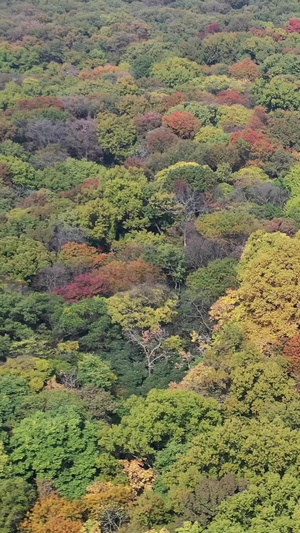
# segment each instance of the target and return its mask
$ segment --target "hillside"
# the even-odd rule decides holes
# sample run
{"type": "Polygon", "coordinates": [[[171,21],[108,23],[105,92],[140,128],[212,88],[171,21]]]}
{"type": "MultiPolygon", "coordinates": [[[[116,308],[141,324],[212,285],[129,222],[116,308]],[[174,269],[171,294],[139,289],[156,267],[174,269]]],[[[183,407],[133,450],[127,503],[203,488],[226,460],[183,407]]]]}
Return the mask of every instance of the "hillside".
{"type": "Polygon", "coordinates": [[[1,4],[0,35],[0,533],[300,533],[300,10],[298,0],[164,0],[122,1],[36,0],[29,2],[10,0],[1,4]]]}

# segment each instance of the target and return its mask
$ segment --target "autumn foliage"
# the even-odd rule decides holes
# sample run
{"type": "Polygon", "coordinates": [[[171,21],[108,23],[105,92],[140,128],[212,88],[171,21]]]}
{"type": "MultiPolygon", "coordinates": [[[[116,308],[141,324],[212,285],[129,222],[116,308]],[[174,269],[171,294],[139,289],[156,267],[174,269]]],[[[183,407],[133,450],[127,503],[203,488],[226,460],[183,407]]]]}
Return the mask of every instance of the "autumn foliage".
{"type": "Polygon", "coordinates": [[[146,141],[147,149],[151,152],[163,152],[175,144],[179,142],[179,138],[168,128],[161,127],[150,131],[146,135],[146,141]]]}
{"type": "Polygon", "coordinates": [[[296,335],[287,341],[284,347],[283,355],[284,357],[289,363],[293,372],[299,376],[300,374],[300,335],[296,335]]]}
{"type": "Polygon", "coordinates": [[[73,269],[82,269],[91,268],[97,264],[101,263],[104,259],[103,253],[102,255],[97,248],[88,245],[84,243],[78,243],[70,242],[65,244],[60,252],[58,257],[59,261],[73,269]]]}
{"type": "Polygon", "coordinates": [[[300,19],[298,18],[290,18],[287,25],[286,26],[286,31],[289,33],[300,33],[300,19]]]}
{"type": "Polygon", "coordinates": [[[233,105],[238,104],[246,106],[249,104],[249,99],[243,94],[237,90],[236,89],[233,89],[229,90],[224,90],[219,92],[218,95],[218,102],[222,105],[233,105]]]}
{"type": "Polygon", "coordinates": [[[193,138],[196,132],[200,129],[201,123],[192,113],[184,111],[177,111],[167,115],[165,115],[163,119],[163,125],[171,128],[175,134],[184,139],[193,138]]]}
{"type": "Polygon", "coordinates": [[[63,287],[55,289],[55,292],[60,295],[68,302],[75,302],[81,300],[85,298],[91,298],[97,295],[109,295],[110,291],[110,287],[107,279],[103,277],[100,273],[86,273],[80,274],[73,279],[74,280],[63,287]]]}
{"type": "Polygon", "coordinates": [[[102,267],[100,270],[101,275],[106,279],[112,292],[114,293],[130,289],[134,284],[153,283],[163,281],[165,277],[157,266],[149,264],[143,258],[139,258],[127,263],[123,261],[111,261],[102,267]]]}
{"type": "Polygon", "coordinates": [[[81,519],[82,514],[80,505],[78,501],[70,501],[55,494],[48,497],[38,500],[22,526],[25,533],[80,533],[83,526],[81,519]]]}
{"type": "Polygon", "coordinates": [[[28,111],[36,109],[44,109],[52,107],[63,109],[65,108],[63,101],[54,96],[41,96],[28,99],[22,99],[18,101],[17,107],[28,111]]]}
{"type": "Polygon", "coordinates": [[[260,75],[260,68],[251,58],[246,58],[234,64],[229,69],[230,73],[234,78],[241,79],[247,79],[250,81],[255,81],[260,75]]]}
{"type": "Polygon", "coordinates": [[[231,135],[230,141],[232,145],[236,145],[242,142],[246,143],[249,148],[251,155],[253,159],[262,159],[276,150],[276,144],[269,139],[265,134],[259,131],[249,129],[241,132],[236,132],[231,135]]]}

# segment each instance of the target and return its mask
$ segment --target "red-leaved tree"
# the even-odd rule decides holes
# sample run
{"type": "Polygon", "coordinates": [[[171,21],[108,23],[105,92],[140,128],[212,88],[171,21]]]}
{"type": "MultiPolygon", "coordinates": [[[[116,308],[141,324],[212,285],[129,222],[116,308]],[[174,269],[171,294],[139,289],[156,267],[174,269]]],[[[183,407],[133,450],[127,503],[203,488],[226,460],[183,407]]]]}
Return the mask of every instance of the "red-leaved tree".
{"type": "Polygon", "coordinates": [[[69,283],[64,287],[55,289],[54,292],[59,295],[63,297],[66,301],[71,303],[79,301],[86,298],[91,298],[98,295],[108,296],[111,293],[108,280],[99,273],[84,273],[77,276],[69,283]]]}
{"type": "Polygon", "coordinates": [[[200,130],[201,124],[200,120],[193,115],[192,113],[184,111],[177,111],[167,115],[165,115],[163,119],[163,125],[168,127],[172,129],[175,134],[184,139],[189,139],[193,138],[196,132],[200,130]]]}
{"type": "Polygon", "coordinates": [[[300,19],[298,18],[290,18],[288,23],[285,28],[288,33],[300,33],[300,19]]]}
{"type": "Polygon", "coordinates": [[[254,81],[260,77],[260,69],[258,65],[254,61],[249,58],[246,58],[232,65],[229,70],[230,74],[235,78],[240,79],[247,79],[250,81],[254,81]]]}
{"type": "Polygon", "coordinates": [[[292,371],[297,375],[299,376],[300,374],[300,335],[296,335],[296,336],[292,338],[286,343],[283,354],[284,358],[288,361],[292,371]]]}
{"type": "Polygon", "coordinates": [[[162,153],[170,148],[170,147],[179,142],[179,138],[170,130],[162,127],[151,131],[146,134],[146,145],[149,152],[160,152],[162,153]]]}

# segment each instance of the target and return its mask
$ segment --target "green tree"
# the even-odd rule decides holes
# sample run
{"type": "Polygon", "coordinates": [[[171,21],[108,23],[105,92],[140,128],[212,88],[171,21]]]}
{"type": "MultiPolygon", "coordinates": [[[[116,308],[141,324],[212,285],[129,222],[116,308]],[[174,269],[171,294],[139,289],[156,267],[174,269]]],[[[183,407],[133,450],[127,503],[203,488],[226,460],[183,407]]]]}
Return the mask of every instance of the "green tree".
{"type": "Polygon", "coordinates": [[[78,371],[77,376],[80,383],[84,385],[91,384],[95,385],[97,387],[105,389],[109,389],[117,378],[112,372],[108,364],[104,362],[98,357],[94,355],[90,354],[82,354],[78,362],[78,371]]]}
{"type": "Polygon", "coordinates": [[[239,531],[255,533],[289,531],[299,532],[299,522],[298,522],[300,503],[300,488],[298,478],[288,474],[282,477],[278,474],[268,473],[261,478],[250,485],[247,491],[235,495],[220,504],[217,517],[207,529],[207,533],[217,533],[226,527],[226,531],[239,531]]]}
{"type": "Polygon", "coordinates": [[[133,153],[136,139],[136,128],[134,122],[126,116],[118,116],[111,113],[108,113],[104,115],[99,115],[98,120],[98,136],[100,144],[104,150],[112,154],[119,160],[128,156],[133,153]]]}
{"type": "Polygon", "coordinates": [[[111,431],[111,441],[114,447],[133,454],[154,456],[158,451],[163,449],[172,441],[183,443],[188,442],[192,436],[200,433],[207,434],[212,427],[221,421],[219,409],[216,400],[205,399],[196,393],[185,391],[158,390],[152,389],[146,398],[131,397],[125,404],[125,413],[119,426],[115,426],[111,431]]]}
{"type": "Polygon", "coordinates": [[[30,389],[27,381],[24,377],[7,373],[9,374],[0,375],[0,426],[10,426],[16,418],[25,398],[29,393],[30,389]]]}
{"type": "Polygon", "coordinates": [[[41,242],[23,236],[19,238],[10,236],[0,240],[0,269],[2,273],[20,279],[28,280],[36,274],[43,268],[51,264],[51,254],[41,242]]]}
{"type": "Polygon", "coordinates": [[[11,173],[11,179],[13,184],[17,186],[23,186],[29,189],[34,189],[39,185],[38,175],[37,171],[28,163],[24,161],[18,157],[11,155],[0,155],[0,162],[6,164],[9,169],[11,173]]]}
{"type": "Polygon", "coordinates": [[[225,294],[227,289],[231,288],[235,288],[237,283],[236,278],[237,274],[236,269],[237,264],[236,260],[229,258],[220,259],[210,262],[208,266],[200,268],[196,271],[188,276],[186,282],[187,292],[187,296],[192,299],[200,300],[208,309],[212,304],[212,303],[225,294]]]}
{"type": "Polygon", "coordinates": [[[0,524],[1,532],[6,533],[16,533],[21,530],[19,528],[22,521],[34,502],[36,496],[33,487],[20,477],[17,477],[4,480],[2,478],[0,485],[0,524]]]}
{"type": "Polygon", "coordinates": [[[275,110],[279,108],[286,110],[298,110],[300,107],[300,102],[298,89],[298,85],[279,76],[274,78],[267,84],[260,80],[253,86],[253,93],[258,104],[265,106],[269,110],[275,110]]]}
{"type": "Polygon", "coordinates": [[[175,308],[177,303],[177,299],[176,295],[172,294],[163,286],[155,286],[153,287],[141,286],[131,290],[117,294],[108,299],[108,311],[113,322],[121,325],[124,330],[135,329],[156,329],[159,325],[171,322],[176,313],[175,308]]]}
{"type": "Polygon", "coordinates": [[[39,171],[38,176],[38,184],[50,190],[59,191],[69,190],[88,179],[96,177],[100,175],[103,167],[92,162],[83,159],[79,161],[79,160],[68,158],[64,162],[58,163],[43,171],[39,171]]]}
{"type": "Polygon", "coordinates": [[[195,62],[184,58],[174,57],[164,59],[161,63],[155,63],[152,67],[151,72],[152,76],[157,78],[163,81],[170,87],[174,87],[189,81],[199,76],[201,71],[199,65],[195,62]]]}
{"type": "Polygon", "coordinates": [[[55,318],[57,332],[63,340],[78,340],[80,351],[99,351],[104,352],[109,351],[111,345],[113,341],[117,342],[120,341],[120,330],[117,325],[113,325],[109,315],[105,298],[99,297],[94,297],[71,304],[64,304],[63,309],[60,308],[55,318]]]}
{"type": "Polygon", "coordinates": [[[196,220],[195,224],[198,231],[205,237],[213,239],[218,239],[231,240],[229,239],[243,240],[259,226],[254,216],[244,211],[230,211],[224,210],[222,211],[217,211],[213,213],[205,215],[196,220]]]}
{"type": "Polygon", "coordinates": [[[99,454],[97,448],[98,433],[97,428],[93,423],[84,421],[71,407],[63,413],[59,413],[55,416],[51,413],[36,412],[31,417],[25,418],[14,428],[10,443],[12,468],[15,474],[23,476],[31,481],[37,477],[53,480],[56,487],[63,494],[72,498],[82,495],[85,491],[87,485],[92,481],[99,471],[97,464],[99,454]]]}

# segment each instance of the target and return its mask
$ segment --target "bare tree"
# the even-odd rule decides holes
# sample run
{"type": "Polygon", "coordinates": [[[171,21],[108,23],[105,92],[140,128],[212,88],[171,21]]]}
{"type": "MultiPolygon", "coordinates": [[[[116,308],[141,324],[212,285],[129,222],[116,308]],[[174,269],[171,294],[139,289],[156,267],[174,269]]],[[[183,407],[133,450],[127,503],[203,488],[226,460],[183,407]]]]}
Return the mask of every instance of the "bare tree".
{"type": "Polygon", "coordinates": [[[68,371],[60,373],[57,380],[59,384],[60,382],[65,387],[69,389],[77,389],[79,386],[79,382],[78,384],[76,369],[73,368],[68,371]]]}
{"type": "Polygon", "coordinates": [[[24,135],[26,139],[26,145],[28,149],[33,151],[42,149],[51,144],[56,144],[60,145],[62,144],[66,134],[66,125],[59,121],[53,121],[43,118],[45,119],[32,120],[27,123],[24,129],[24,135]]]}
{"type": "Polygon", "coordinates": [[[194,269],[205,266],[211,261],[220,258],[224,257],[227,251],[216,242],[205,238],[197,233],[193,224],[188,226],[187,241],[187,245],[185,249],[187,260],[188,266],[194,269]]]}
{"type": "Polygon", "coordinates": [[[34,281],[34,287],[41,290],[45,290],[49,292],[53,292],[54,288],[64,286],[70,279],[70,270],[65,266],[61,264],[55,264],[52,266],[43,268],[36,277],[34,281]]]}
{"type": "Polygon", "coordinates": [[[89,118],[85,119],[81,119],[70,121],[66,123],[65,137],[62,144],[67,148],[69,155],[78,159],[85,158],[89,160],[100,162],[103,158],[103,151],[99,143],[97,133],[97,125],[96,120],[89,118]]]}
{"type": "Polygon", "coordinates": [[[176,199],[178,203],[181,207],[180,220],[181,218],[181,231],[182,231],[184,247],[188,246],[187,245],[187,233],[189,225],[195,218],[195,217],[208,212],[208,209],[206,205],[204,193],[197,191],[192,187],[183,179],[178,179],[176,183],[175,192],[176,199]]]}
{"type": "Polygon", "coordinates": [[[144,354],[149,376],[151,375],[155,365],[157,362],[168,357],[166,350],[164,350],[163,345],[164,340],[167,338],[167,334],[165,330],[159,326],[153,330],[147,330],[141,331],[137,329],[128,330],[126,334],[128,339],[133,343],[139,346],[142,350],[144,354]]]}
{"type": "Polygon", "coordinates": [[[55,251],[60,251],[63,246],[69,242],[83,243],[87,243],[87,237],[85,233],[81,228],[65,225],[61,224],[55,228],[54,235],[50,244],[51,249],[55,251]]]}

